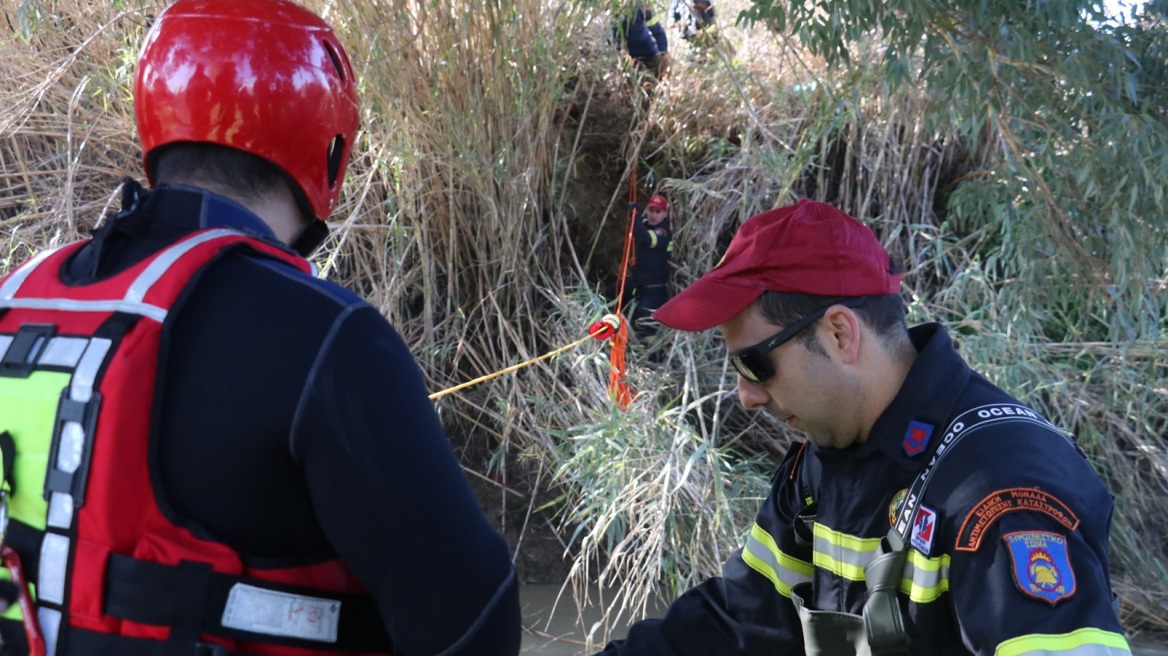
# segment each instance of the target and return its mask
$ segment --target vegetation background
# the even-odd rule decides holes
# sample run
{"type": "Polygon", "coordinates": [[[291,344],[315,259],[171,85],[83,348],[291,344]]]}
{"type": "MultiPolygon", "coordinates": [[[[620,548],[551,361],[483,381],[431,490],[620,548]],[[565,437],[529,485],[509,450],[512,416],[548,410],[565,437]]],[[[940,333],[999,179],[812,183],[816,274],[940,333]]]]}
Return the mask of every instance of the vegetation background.
{"type": "MultiPolygon", "coordinates": [[[[1111,565],[1126,627],[1135,632],[1168,629],[1168,312],[1168,198],[1168,74],[1164,0],[1152,0],[1120,21],[1107,18],[1099,1],[829,0],[813,3],[719,0],[718,38],[704,47],[682,42],[671,24],[673,70],[648,96],[608,36],[617,5],[549,0],[309,0],[339,31],[360,74],[364,123],[341,206],[332,218],[333,237],[317,258],[323,274],[364,294],[400,329],[436,392],[576,342],[608,308],[599,291],[619,270],[629,197],[661,190],[673,200],[675,284],[679,288],[711,268],[743,219],[803,196],[826,200],[867,221],[905,269],[905,294],[913,320],[945,322],[970,364],[1075,435],[1116,496],[1111,565]]],[[[740,411],[717,335],[664,332],[650,343],[633,341],[628,376],[638,395],[623,411],[609,397],[610,348],[597,341],[437,400],[436,406],[486,510],[512,544],[520,573],[529,581],[563,580],[578,597],[599,589],[608,612],[596,640],[659,593],[667,597],[715,573],[747,531],[773,466],[793,438],[772,420],[740,411]]],[[[141,176],[129,97],[134,58],[161,1],[0,0],[0,245],[0,270],[38,251],[83,236],[115,206],[120,179],[141,176]]]]}

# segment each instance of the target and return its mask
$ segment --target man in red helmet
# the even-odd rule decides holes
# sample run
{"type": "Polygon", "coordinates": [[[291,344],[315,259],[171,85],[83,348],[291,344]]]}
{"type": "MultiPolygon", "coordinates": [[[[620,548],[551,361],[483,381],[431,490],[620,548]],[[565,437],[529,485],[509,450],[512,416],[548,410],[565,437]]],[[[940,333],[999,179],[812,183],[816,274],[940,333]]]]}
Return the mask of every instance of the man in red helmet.
{"type": "Polygon", "coordinates": [[[356,85],[347,53],[321,18],[288,0],[180,0],[160,15],[143,45],[133,92],[149,190],[127,180],[121,211],[84,241],[40,254],[0,282],[0,442],[9,521],[2,555],[20,593],[20,619],[0,621],[5,654],[140,655],[517,654],[519,647],[519,594],[507,547],[480,512],[427,397],[424,381],[400,337],[377,310],[340,286],[315,278],[305,257],[327,233],[324,221],[336,204],[358,125],[356,85]]]}
{"type": "Polygon", "coordinates": [[[635,260],[629,271],[629,285],[632,291],[631,299],[633,303],[632,320],[634,330],[643,340],[656,334],[658,325],[651,315],[669,299],[670,256],[673,250],[672,228],[670,224],[668,199],[661,193],[652,195],[634,223],[633,234],[635,245],[635,260]]]}

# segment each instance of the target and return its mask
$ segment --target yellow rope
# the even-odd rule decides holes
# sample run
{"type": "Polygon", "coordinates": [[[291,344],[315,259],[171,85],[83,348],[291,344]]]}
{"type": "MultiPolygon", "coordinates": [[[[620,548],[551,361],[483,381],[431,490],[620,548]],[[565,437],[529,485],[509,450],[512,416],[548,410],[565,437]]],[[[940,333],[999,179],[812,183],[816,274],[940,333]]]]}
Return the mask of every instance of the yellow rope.
{"type": "Polygon", "coordinates": [[[519,369],[554,356],[577,346],[589,340],[594,338],[590,333],[572,343],[530,360],[513,365],[498,371],[463,383],[430,395],[428,399],[433,400],[454,392],[519,369]]]}

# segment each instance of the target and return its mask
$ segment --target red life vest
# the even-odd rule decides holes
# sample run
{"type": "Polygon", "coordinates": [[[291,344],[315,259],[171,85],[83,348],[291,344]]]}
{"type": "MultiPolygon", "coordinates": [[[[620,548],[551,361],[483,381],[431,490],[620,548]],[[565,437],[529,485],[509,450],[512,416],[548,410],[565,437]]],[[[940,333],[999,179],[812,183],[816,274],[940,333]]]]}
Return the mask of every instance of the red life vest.
{"type": "Polygon", "coordinates": [[[228,229],[197,231],[128,269],[92,285],[68,286],[61,281],[60,268],[86,242],[80,242],[38,255],[0,282],[0,393],[3,412],[14,413],[10,427],[0,415],[0,430],[7,434],[4,463],[13,521],[7,539],[36,578],[36,612],[48,654],[201,655],[313,656],[388,652],[388,642],[376,606],[340,560],[280,569],[251,568],[229,546],[203,538],[169,520],[159,506],[151,480],[148,456],[160,340],[166,316],[196,273],[227,249],[241,249],[311,272],[310,263],[273,245],[228,229]],[[9,401],[21,384],[39,390],[40,400],[9,401]],[[43,487],[30,472],[43,471],[43,487]]]}

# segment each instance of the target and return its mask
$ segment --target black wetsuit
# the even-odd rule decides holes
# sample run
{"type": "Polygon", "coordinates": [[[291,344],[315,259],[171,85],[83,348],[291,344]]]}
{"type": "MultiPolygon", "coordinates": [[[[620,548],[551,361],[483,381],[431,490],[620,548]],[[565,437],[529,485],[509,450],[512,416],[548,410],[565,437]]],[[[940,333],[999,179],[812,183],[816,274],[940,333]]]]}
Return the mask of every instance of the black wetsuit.
{"type": "MultiPolygon", "coordinates": [[[[518,586],[506,544],[483,516],[428,399],[423,377],[402,339],[377,310],[338,285],[302,274],[285,264],[235,250],[220,256],[195,277],[167,321],[160,350],[158,396],[151,437],[151,469],[160,504],[176,523],[236,549],[247,564],[275,567],[318,562],[339,556],[374,597],[396,654],[517,654],[520,642],[518,586]]],[[[93,241],[66,265],[65,280],[79,282],[111,275],[196,229],[229,226],[272,241],[273,234],[259,218],[227,200],[229,211],[207,211],[206,192],[184,187],[163,187],[147,193],[131,183],[124,201],[132,207],[95,232],[93,241]]]]}

